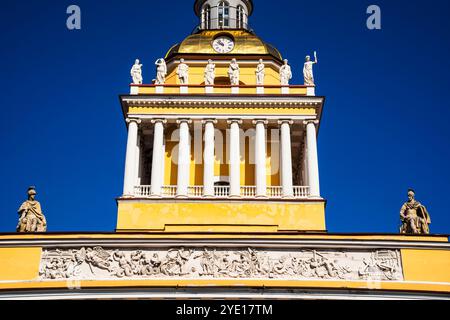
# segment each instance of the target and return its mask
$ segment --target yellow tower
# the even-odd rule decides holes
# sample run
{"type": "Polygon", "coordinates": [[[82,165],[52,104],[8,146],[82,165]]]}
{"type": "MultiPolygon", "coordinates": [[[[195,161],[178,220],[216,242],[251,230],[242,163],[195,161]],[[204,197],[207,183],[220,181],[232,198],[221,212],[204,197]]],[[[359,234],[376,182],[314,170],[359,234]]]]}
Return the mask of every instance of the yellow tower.
{"type": "Polygon", "coordinates": [[[320,193],[317,139],[324,101],[324,97],[316,96],[312,78],[307,69],[305,79],[309,85],[290,85],[290,65],[283,60],[280,53],[248,29],[248,18],[254,9],[252,0],[196,0],[193,6],[201,24],[194,33],[170,49],[163,59],[157,59],[157,75],[154,83],[142,84],[142,70],[138,60],[132,69],[133,83],[128,94],[120,97],[124,117],[128,127],[128,134],[123,195],[118,198],[117,232],[81,233],[0,234],[0,299],[156,299],[166,298],[329,299],[450,299],[450,246],[447,235],[368,234],[332,234],[325,231],[325,202],[320,193]]]}
{"type": "Polygon", "coordinates": [[[248,17],[253,9],[252,1],[196,1],[194,8],[201,22],[196,31],[167,52],[161,68],[162,72],[152,84],[131,84],[131,93],[120,97],[124,116],[129,126],[129,132],[123,196],[118,199],[118,215],[117,232],[137,231],[244,232],[325,232],[325,201],[320,195],[316,138],[325,98],[316,96],[314,85],[289,85],[290,66],[284,62],[280,53],[248,29],[248,17]]]}

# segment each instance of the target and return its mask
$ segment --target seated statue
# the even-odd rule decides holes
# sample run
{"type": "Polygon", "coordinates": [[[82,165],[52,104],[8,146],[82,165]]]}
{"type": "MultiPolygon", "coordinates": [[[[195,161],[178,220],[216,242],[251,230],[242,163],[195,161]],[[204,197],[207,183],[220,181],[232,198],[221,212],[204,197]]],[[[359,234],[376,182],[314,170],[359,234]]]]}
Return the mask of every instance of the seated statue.
{"type": "Polygon", "coordinates": [[[23,203],[20,207],[18,211],[20,216],[19,221],[17,228],[17,232],[23,233],[42,232],[46,232],[47,227],[47,223],[45,217],[42,212],[41,206],[39,202],[35,200],[36,192],[35,187],[30,187],[28,190],[28,200],[23,203]]]}
{"type": "Polygon", "coordinates": [[[408,200],[402,207],[400,211],[400,218],[402,222],[402,225],[400,229],[400,233],[407,234],[430,234],[429,225],[431,223],[431,219],[429,214],[426,208],[417,201],[415,199],[415,194],[414,190],[410,189],[408,191],[408,200]]]}

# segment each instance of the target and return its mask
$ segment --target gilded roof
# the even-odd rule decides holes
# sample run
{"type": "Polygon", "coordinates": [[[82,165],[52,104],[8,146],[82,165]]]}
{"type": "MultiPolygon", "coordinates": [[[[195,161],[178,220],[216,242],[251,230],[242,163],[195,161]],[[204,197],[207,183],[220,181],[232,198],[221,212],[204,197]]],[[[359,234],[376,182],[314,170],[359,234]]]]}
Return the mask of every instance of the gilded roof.
{"type": "Polygon", "coordinates": [[[262,41],[259,37],[252,33],[245,30],[206,30],[189,36],[180,43],[171,48],[166,55],[166,59],[178,54],[204,54],[219,55],[212,47],[212,43],[215,38],[220,35],[227,35],[233,38],[235,43],[234,49],[226,55],[270,55],[280,61],[282,60],[281,55],[277,49],[270,45],[262,41]]]}

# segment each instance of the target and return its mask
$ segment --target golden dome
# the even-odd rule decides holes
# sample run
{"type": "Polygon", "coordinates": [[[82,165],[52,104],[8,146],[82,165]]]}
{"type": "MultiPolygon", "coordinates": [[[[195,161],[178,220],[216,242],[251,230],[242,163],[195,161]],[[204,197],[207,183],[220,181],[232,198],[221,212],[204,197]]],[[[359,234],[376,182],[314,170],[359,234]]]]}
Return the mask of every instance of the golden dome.
{"type": "Polygon", "coordinates": [[[176,55],[182,55],[186,54],[191,55],[201,55],[205,54],[210,55],[223,55],[227,56],[242,55],[269,55],[281,62],[282,58],[278,50],[272,46],[262,41],[259,37],[252,33],[245,30],[205,30],[198,33],[190,35],[183,42],[172,47],[166,55],[166,61],[176,55]],[[227,35],[234,39],[235,45],[234,49],[230,53],[224,54],[220,54],[215,51],[212,46],[213,40],[220,35],[227,35]]]}

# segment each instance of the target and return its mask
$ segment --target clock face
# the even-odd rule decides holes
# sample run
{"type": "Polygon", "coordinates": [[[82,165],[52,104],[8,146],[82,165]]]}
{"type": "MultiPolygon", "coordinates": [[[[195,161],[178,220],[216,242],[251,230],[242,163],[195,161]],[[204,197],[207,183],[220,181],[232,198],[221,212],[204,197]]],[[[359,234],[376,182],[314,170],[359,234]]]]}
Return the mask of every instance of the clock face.
{"type": "Polygon", "coordinates": [[[213,41],[212,45],[215,51],[219,53],[227,53],[231,52],[234,48],[234,42],[230,37],[224,36],[220,36],[213,41]]]}

